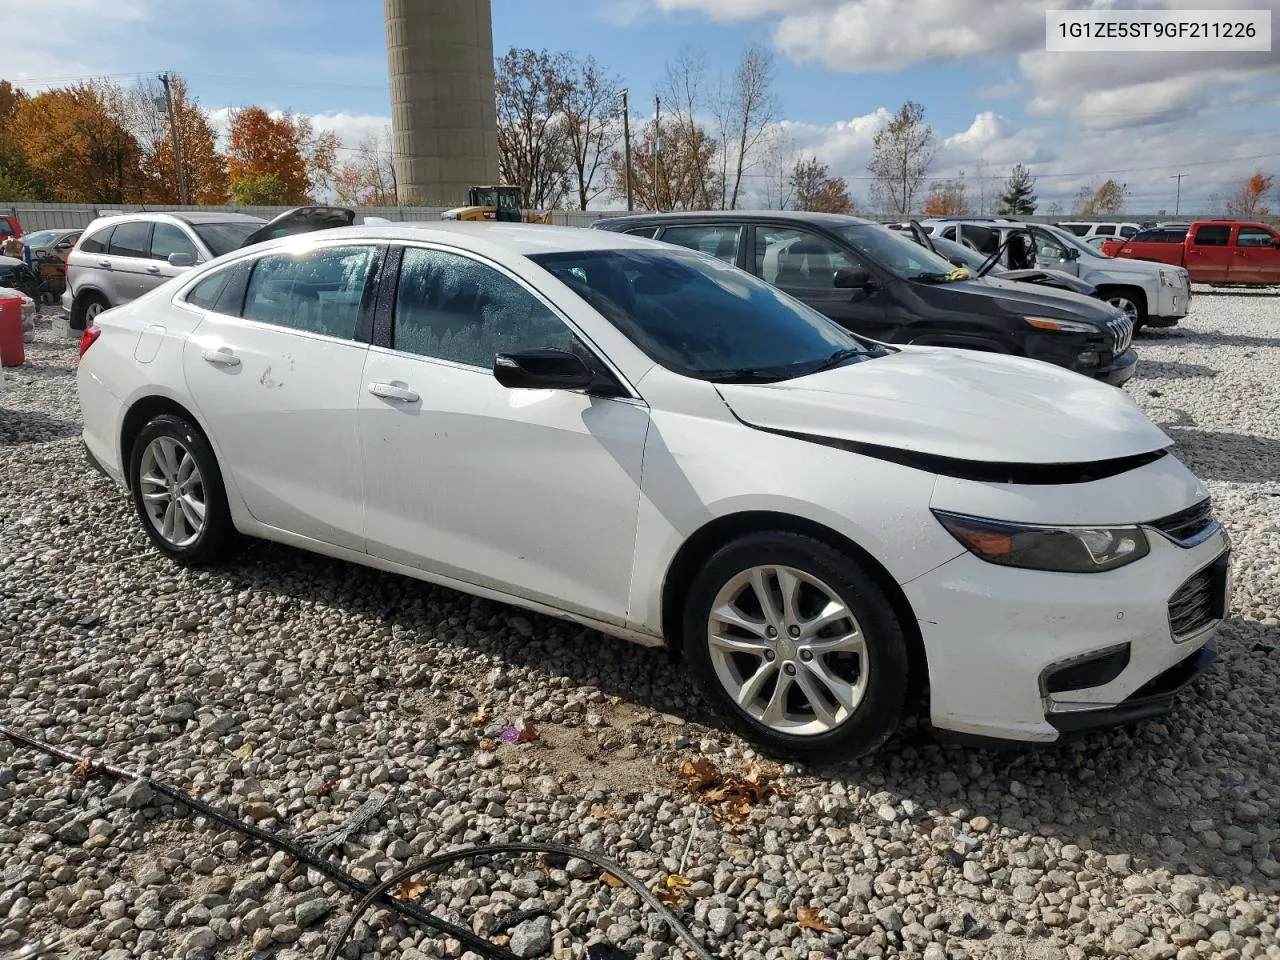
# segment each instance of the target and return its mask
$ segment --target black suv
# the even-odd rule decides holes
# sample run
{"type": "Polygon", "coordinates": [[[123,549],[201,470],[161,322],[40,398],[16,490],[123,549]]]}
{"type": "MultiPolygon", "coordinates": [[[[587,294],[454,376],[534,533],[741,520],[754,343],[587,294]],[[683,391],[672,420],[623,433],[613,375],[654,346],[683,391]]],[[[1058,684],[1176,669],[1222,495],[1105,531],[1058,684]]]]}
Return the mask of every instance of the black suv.
{"type": "Polygon", "coordinates": [[[1137,358],[1131,347],[1132,321],[1107,303],[1065,291],[1041,289],[992,277],[976,279],[907,238],[869,220],[834,214],[724,211],[716,212],[643,214],[595,221],[592,228],[648,237],[702,251],[759,276],[856,333],[884,342],[966,348],[1024,356],[1053,363],[1117,386],[1135,373],[1137,358]]]}

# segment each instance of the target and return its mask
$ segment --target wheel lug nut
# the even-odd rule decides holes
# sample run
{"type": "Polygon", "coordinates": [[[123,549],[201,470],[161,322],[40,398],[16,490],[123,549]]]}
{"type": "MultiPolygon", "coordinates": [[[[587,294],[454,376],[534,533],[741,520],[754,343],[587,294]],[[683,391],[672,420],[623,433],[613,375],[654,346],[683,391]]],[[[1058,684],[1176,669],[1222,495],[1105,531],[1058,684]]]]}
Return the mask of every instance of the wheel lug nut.
{"type": "Polygon", "coordinates": [[[808,662],[813,659],[813,653],[809,650],[805,649],[800,652],[800,656],[803,661],[808,662]]]}
{"type": "Polygon", "coordinates": [[[798,638],[801,632],[799,627],[795,625],[789,627],[788,632],[792,638],[798,638]]]}
{"type": "Polygon", "coordinates": [[[765,650],[765,656],[766,660],[771,661],[775,659],[776,655],[773,650],[765,650]]]}
{"type": "Polygon", "coordinates": [[[784,667],[785,672],[787,675],[794,676],[796,673],[796,669],[795,665],[791,663],[787,663],[784,667]]]}
{"type": "Polygon", "coordinates": [[[773,638],[777,636],[777,630],[771,626],[767,628],[766,633],[768,637],[773,638]]]}

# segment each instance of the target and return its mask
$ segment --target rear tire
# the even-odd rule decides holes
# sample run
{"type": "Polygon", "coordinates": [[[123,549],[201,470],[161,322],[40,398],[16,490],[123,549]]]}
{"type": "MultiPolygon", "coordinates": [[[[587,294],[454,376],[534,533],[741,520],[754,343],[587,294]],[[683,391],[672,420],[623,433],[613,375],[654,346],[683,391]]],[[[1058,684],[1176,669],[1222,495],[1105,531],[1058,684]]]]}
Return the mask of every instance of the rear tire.
{"type": "Polygon", "coordinates": [[[195,426],[182,417],[166,414],[148,421],[135,439],[129,460],[129,484],[135,508],[148,536],[159,551],[182,566],[213,566],[231,557],[241,543],[231,517],[218,464],[208,441],[195,426]]]}
{"type": "Polygon", "coordinates": [[[73,303],[70,325],[74,330],[83,331],[89,327],[98,314],[110,306],[101,294],[90,292],[76,297],[73,303]]]}
{"type": "Polygon", "coordinates": [[[717,550],[691,583],[683,618],[683,647],[690,674],[707,701],[726,724],[767,754],[827,763],[850,759],[875,751],[895,730],[901,719],[908,689],[909,671],[906,637],[890,602],[862,566],[843,553],[811,537],[786,532],[765,532],[745,536],[717,550]]]}

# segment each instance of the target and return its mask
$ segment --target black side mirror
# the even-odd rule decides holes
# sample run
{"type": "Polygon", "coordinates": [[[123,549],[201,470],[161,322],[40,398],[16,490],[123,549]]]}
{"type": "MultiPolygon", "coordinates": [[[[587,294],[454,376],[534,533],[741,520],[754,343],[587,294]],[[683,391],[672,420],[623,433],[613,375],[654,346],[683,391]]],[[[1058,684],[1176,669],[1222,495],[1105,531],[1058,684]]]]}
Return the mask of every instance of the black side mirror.
{"type": "Polygon", "coordinates": [[[872,276],[868,270],[861,268],[854,269],[839,269],[834,272],[833,283],[835,287],[841,289],[864,289],[872,285],[872,276]]]}
{"type": "Polygon", "coordinates": [[[596,377],[580,357],[570,352],[548,349],[538,349],[511,353],[498,354],[494,359],[493,374],[500,384],[511,389],[541,389],[582,390],[592,386],[596,381],[596,377]]]}
{"type": "Polygon", "coordinates": [[[967,264],[959,257],[949,258],[949,262],[954,266],[958,268],[966,268],[967,264]]]}
{"type": "Polygon", "coordinates": [[[1272,239],[1271,246],[1274,248],[1280,249],[1280,238],[1272,239]]]}
{"type": "Polygon", "coordinates": [[[1065,250],[1064,259],[1067,261],[1079,260],[1080,254],[1079,250],[1072,248],[1068,248],[1065,250]]]}

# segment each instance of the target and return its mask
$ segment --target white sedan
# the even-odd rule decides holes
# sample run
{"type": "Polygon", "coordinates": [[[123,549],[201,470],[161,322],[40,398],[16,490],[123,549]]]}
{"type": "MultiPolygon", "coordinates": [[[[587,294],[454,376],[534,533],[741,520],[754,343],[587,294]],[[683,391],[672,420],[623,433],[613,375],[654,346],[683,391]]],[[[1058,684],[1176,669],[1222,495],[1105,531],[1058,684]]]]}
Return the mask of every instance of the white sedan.
{"type": "Polygon", "coordinates": [[[100,317],[83,338],[78,381],[90,459],[127,489],[156,549],[181,564],[223,561],[242,536],[263,537],[566,618],[642,644],[673,648],[708,702],[749,739],[775,753],[830,760],[869,751],[893,732],[913,690],[925,693],[933,726],[970,735],[1048,742],[1069,731],[1157,714],[1208,663],[1227,598],[1227,542],[1202,486],[1168,450],[1171,442],[1122,391],[1037,361],[935,348],[889,348],[857,339],[806,306],[736,268],[693,251],[614,233],[535,226],[466,223],[350,227],[260,244],[216,260],[100,317]]]}

